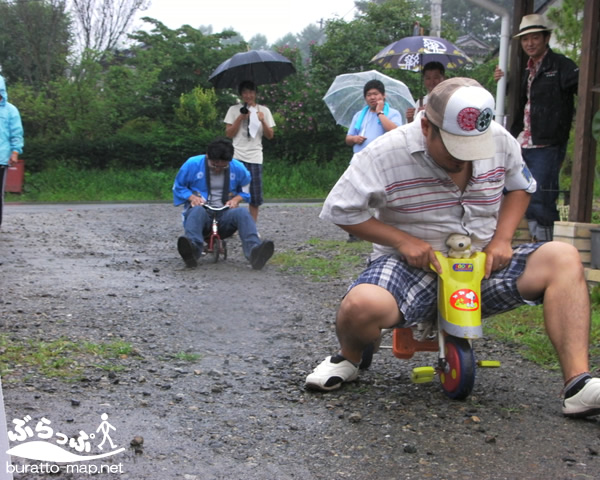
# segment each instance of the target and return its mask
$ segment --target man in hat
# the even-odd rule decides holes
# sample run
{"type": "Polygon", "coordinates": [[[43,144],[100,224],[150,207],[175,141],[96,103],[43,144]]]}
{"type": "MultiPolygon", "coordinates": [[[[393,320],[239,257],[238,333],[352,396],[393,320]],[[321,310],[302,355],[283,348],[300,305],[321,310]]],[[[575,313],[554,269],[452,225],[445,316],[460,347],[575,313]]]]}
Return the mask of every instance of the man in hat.
{"type": "MultiPolygon", "coordinates": [[[[565,154],[574,112],[574,99],[578,86],[579,69],[573,61],[563,55],[553,52],[549,45],[551,30],[543,16],[538,14],[523,16],[518,33],[513,37],[519,39],[523,50],[529,57],[526,69],[522,77],[519,109],[515,115],[515,120],[510,129],[521,145],[523,157],[538,184],[538,189],[532,196],[526,215],[531,235],[536,241],[550,241],[553,235],[553,223],[560,218],[556,206],[559,188],[559,173],[565,154]]],[[[498,67],[495,74],[496,81],[504,74],[498,67]]]]}
{"type": "Polygon", "coordinates": [[[393,130],[353,157],[351,164],[328,195],[320,216],[345,230],[373,243],[374,248],[367,267],[348,289],[337,313],[336,330],[341,350],[326,358],[306,379],[306,388],[329,391],[357,378],[363,351],[378,341],[382,329],[413,326],[423,322],[434,322],[437,315],[437,275],[442,269],[433,251],[447,252],[446,240],[453,232],[471,236],[472,249],[486,252],[485,276],[481,286],[482,315],[488,316],[527,304],[544,304],[545,327],[558,355],[565,383],[563,413],[570,416],[585,416],[600,413],[600,380],[589,375],[588,354],[590,311],[587,286],[578,251],[572,245],[556,242],[511,245],[513,235],[525,211],[536,184],[521,156],[519,143],[493,119],[494,98],[475,81],[467,78],[453,78],[440,83],[431,93],[425,111],[419,112],[413,122],[393,130]]]}

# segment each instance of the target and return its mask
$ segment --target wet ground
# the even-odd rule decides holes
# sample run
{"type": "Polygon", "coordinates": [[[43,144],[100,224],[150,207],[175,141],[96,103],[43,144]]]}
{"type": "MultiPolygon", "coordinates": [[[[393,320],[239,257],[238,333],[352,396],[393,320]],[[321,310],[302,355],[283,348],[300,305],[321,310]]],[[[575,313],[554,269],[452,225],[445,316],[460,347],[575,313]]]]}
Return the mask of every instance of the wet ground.
{"type": "MultiPolygon", "coordinates": [[[[0,300],[2,334],[13,344],[90,344],[113,344],[121,341],[133,349],[110,360],[102,353],[75,356],[83,373],[74,380],[48,377],[29,365],[16,363],[2,378],[8,422],[29,417],[34,440],[39,420],[49,419],[54,432],[75,438],[83,431],[94,434],[89,455],[99,453],[101,415],[106,412],[115,449],[126,448],[117,454],[92,461],[47,463],[60,469],[59,473],[37,473],[43,462],[14,457],[15,478],[244,480],[331,479],[600,479],[600,417],[571,421],[560,414],[560,374],[543,370],[522,359],[516,346],[485,339],[475,344],[477,358],[501,360],[501,369],[479,370],[473,394],[465,401],[449,401],[436,383],[414,385],[410,381],[412,367],[434,363],[434,354],[420,354],[407,362],[395,359],[388,349],[380,352],[358,381],[329,394],[305,392],[302,382],[311,369],[337,347],[334,331],[335,310],[350,278],[318,283],[297,272],[285,272],[271,262],[261,271],[252,270],[242,255],[238,238],[230,239],[228,259],[215,264],[205,261],[196,269],[186,269],[175,248],[181,229],[179,209],[166,204],[137,205],[7,206],[0,235],[2,284],[0,300]]],[[[346,233],[318,219],[318,204],[266,205],[261,211],[259,226],[262,237],[274,240],[277,253],[304,249],[310,237],[346,241],[346,233]]],[[[67,350],[56,352],[56,359],[74,357],[67,350]]]]}

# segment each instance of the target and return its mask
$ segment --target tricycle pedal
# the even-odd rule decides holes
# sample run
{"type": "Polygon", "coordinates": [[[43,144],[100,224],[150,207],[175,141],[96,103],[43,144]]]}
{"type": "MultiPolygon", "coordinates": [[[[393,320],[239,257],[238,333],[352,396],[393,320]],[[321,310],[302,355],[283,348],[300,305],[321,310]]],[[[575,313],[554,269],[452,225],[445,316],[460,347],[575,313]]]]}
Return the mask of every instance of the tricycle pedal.
{"type": "Polygon", "coordinates": [[[492,360],[481,360],[477,361],[477,366],[484,368],[497,368],[501,366],[501,365],[500,361],[492,360]]]}
{"type": "Polygon", "coordinates": [[[434,367],[417,367],[413,369],[411,379],[413,383],[427,383],[433,381],[436,372],[434,367]]]}

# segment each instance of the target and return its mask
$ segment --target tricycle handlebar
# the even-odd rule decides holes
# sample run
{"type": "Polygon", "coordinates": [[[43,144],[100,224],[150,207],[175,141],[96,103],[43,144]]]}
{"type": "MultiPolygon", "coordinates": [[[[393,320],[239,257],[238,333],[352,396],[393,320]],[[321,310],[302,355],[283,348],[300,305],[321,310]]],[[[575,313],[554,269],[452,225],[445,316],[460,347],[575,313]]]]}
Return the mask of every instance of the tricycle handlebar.
{"type": "Polygon", "coordinates": [[[224,211],[230,208],[229,205],[225,205],[221,207],[214,207],[206,203],[202,205],[205,209],[216,212],[223,211],[224,211]]]}

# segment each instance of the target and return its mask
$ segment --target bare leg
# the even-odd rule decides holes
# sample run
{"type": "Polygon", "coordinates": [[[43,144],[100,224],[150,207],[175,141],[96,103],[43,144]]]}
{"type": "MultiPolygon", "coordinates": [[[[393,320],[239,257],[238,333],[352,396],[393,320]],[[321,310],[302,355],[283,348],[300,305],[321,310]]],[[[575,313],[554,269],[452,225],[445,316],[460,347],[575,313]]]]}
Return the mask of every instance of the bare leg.
{"type": "Polygon", "coordinates": [[[336,331],[341,347],[341,354],[348,360],[356,364],[360,363],[363,350],[378,339],[383,328],[391,328],[400,321],[401,316],[395,299],[388,291],[379,286],[368,284],[361,284],[353,288],[344,298],[339,308],[336,320],[336,331]]]}
{"type": "Polygon", "coordinates": [[[590,322],[590,307],[589,294],[579,253],[573,246],[560,242],[549,242],[541,247],[529,257],[525,271],[517,283],[518,289],[525,298],[534,299],[544,295],[544,318],[546,331],[557,353],[565,381],[581,373],[589,370],[588,357],[590,322]]]}

